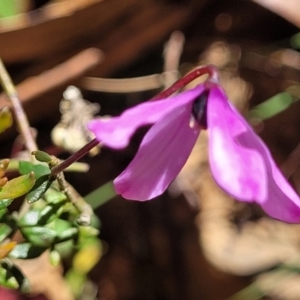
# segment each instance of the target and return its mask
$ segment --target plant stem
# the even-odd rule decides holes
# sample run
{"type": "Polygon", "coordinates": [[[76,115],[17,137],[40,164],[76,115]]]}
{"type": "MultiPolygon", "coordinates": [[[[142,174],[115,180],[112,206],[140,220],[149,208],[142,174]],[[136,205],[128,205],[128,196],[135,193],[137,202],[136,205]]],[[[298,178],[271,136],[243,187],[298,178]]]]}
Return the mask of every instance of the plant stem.
{"type": "Polygon", "coordinates": [[[152,100],[158,100],[167,98],[177,91],[185,86],[197,78],[205,74],[209,74],[209,78],[208,81],[218,82],[219,80],[219,74],[217,68],[213,65],[204,65],[206,66],[201,66],[192,71],[174,83],[172,86],[165,90],[160,93],[151,99],[152,100]]]}
{"type": "Polygon", "coordinates": [[[89,151],[100,143],[97,139],[94,139],[91,141],[65,160],[63,162],[56,166],[51,169],[51,176],[56,177],[59,173],[63,171],[72,164],[89,152],[89,151]]]}
{"type": "Polygon", "coordinates": [[[30,152],[37,150],[37,146],[31,132],[29,123],[26,115],[21,104],[17,91],[4,65],[0,57],[0,82],[6,94],[9,99],[13,109],[17,125],[20,132],[23,137],[26,148],[30,152]]]}
{"type": "Polygon", "coordinates": [[[76,190],[65,180],[64,174],[65,173],[61,172],[57,175],[57,181],[60,191],[64,193],[69,201],[71,203],[76,207],[80,214],[77,219],[78,224],[85,226],[89,226],[91,224],[91,220],[94,213],[92,208],[76,190]]]}

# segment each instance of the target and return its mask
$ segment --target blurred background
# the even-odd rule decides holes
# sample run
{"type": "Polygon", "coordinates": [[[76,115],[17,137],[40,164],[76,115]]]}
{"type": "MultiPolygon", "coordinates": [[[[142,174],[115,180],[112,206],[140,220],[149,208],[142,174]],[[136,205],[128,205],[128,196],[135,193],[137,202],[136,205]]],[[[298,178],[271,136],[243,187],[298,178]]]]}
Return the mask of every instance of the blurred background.
{"type": "MultiPolygon", "coordinates": [[[[87,109],[61,108],[60,101],[67,96],[62,94],[70,84],[81,89],[83,99],[100,104],[100,115],[117,115],[127,108],[150,98],[196,66],[211,62],[219,67],[223,85],[230,98],[266,142],[275,158],[297,191],[300,191],[299,148],[300,119],[298,114],[300,93],[299,77],[300,73],[300,5],[298,0],[255,0],[51,0],[2,0],[0,4],[0,55],[16,86],[32,127],[37,130],[37,142],[42,150],[66,159],[72,146],[67,138],[72,125],[64,123],[64,142],[55,144],[51,137],[51,130],[62,121],[61,113],[72,112],[73,119],[86,112],[86,119],[92,118],[87,109]]],[[[129,201],[116,197],[98,207],[95,211],[101,222],[100,237],[104,254],[88,275],[93,285],[93,292],[82,292],[78,299],[121,300],[196,300],[241,299],[300,299],[299,255],[300,247],[299,225],[289,225],[268,218],[257,207],[238,203],[220,191],[211,178],[208,167],[206,150],[207,136],[203,133],[186,167],[167,192],[157,199],[144,203],[129,201]]],[[[90,164],[90,171],[84,175],[75,173],[67,174],[67,179],[84,196],[115,178],[131,160],[135,153],[146,129],[141,129],[134,137],[130,146],[125,150],[116,152],[108,149],[93,157],[86,157],[81,160],[90,164]]],[[[14,127],[1,136],[0,157],[9,157],[18,132],[14,127]]],[[[46,288],[56,290],[52,299],[63,300],[54,282],[46,288]]],[[[0,107],[7,106],[6,98],[0,94],[0,107]]],[[[71,266],[67,259],[64,263],[65,271],[71,266]]]]}

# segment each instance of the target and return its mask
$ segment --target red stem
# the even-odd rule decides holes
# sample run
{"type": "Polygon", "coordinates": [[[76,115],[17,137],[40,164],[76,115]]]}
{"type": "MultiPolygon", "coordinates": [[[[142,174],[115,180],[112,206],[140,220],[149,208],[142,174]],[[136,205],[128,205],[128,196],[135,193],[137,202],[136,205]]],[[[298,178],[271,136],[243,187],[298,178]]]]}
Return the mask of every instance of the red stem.
{"type": "Polygon", "coordinates": [[[70,156],[68,158],[58,165],[51,169],[51,176],[55,177],[59,173],[63,171],[73,163],[75,162],[88,153],[89,151],[100,143],[97,139],[94,139],[91,141],[76,152],[70,156]]]}
{"type": "Polygon", "coordinates": [[[213,65],[205,65],[197,68],[192,71],[180,79],[176,82],[170,87],[153,97],[151,100],[157,100],[164,99],[169,97],[174,93],[188,84],[197,78],[205,74],[209,74],[209,79],[207,80],[217,82],[219,81],[219,74],[217,68],[213,65]]]}

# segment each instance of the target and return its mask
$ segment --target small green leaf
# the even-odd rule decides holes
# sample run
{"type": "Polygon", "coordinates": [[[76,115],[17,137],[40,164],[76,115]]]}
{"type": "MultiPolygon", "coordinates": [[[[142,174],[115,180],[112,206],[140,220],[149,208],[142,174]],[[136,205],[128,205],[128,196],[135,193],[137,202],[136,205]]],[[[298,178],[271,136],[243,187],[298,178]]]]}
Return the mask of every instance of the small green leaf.
{"type": "Polygon", "coordinates": [[[4,131],[12,126],[13,120],[12,114],[8,107],[4,107],[4,108],[0,110],[0,133],[4,132],[4,131]]]}
{"type": "Polygon", "coordinates": [[[5,208],[3,209],[1,209],[0,212],[0,221],[4,221],[3,220],[7,215],[8,210],[5,208]]]}
{"type": "Polygon", "coordinates": [[[9,198],[13,199],[21,196],[27,193],[34,185],[35,181],[35,177],[33,172],[29,173],[30,174],[20,176],[9,181],[4,185],[0,191],[0,200],[5,199],[9,199],[9,198]]]}
{"type": "Polygon", "coordinates": [[[74,240],[69,240],[55,244],[55,249],[59,252],[61,257],[66,259],[70,258],[73,252],[74,254],[74,249],[75,245],[74,240]]]}
{"type": "Polygon", "coordinates": [[[18,226],[20,227],[35,226],[39,223],[40,213],[40,211],[38,210],[30,210],[22,216],[18,222],[18,226]]]}
{"type": "Polygon", "coordinates": [[[13,199],[2,199],[4,200],[0,200],[0,210],[2,210],[6,208],[12,203],[13,199]]]}
{"type": "Polygon", "coordinates": [[[22,244],[17,244],[14,248],[9,254],[8,256],[12,258],[27,259],[35,258],[42,254],[47,248],[48,247],[40,247],[33,245],[29,243],[20,243],[22,244]]]}
{"type": "Polygon", "coordinates": [[[11,261],[7,259],[1,263],[2,267],[7,269],[10,274],[11,274],[13,278],[15,278],[18,284],[18,287],[20,291],[24,293],[28,293],[30,289],[29,282],[28,280],[17,266],[11,261]]]}
{"type": "Polygon", "coordinates": [[[48,190],[44,197],[46,201],[50,204],[57,204],[63,202],[63,204],[66,203],[67,199],[66,195],[63,193],[52,188],[50,189],[48,189],[48,190]]]}
{"type": "Polygon", "coordinates": [[[81,239],[90,238],[88,237],[97,236],[99,234],[99,230],[93,227],[89,226],[79,226],[79,235],[81,239]]]}
{"type": "Polygon", "coordinates": [[[0,226],[0,242],[1,242],[6,238],[7,238],[12,231],[12,228],[8,225],[4,223],[1,223],[0,226]]]}
{"type": "Polygon", "coordinates": [[[50,261],[51,265],[55,267],[58,266],[61,260],[61,258],[60,253],[56,250],[55,249],[51,251],[50,254],[50,261]]]}
{"type": "Polygon", "coordinates": [[[43,151],[37,150],[39,151],[34,151],[33,150],[32,155],[34,155],[37,160],[41,162],[50,163],[52,159],[52,156],[47,153],[43,151]]]}
{"type": "Polygon", "coordinates": [[[57,236],[64,232],[73,227],[72,223],[68,221],[60,219],[55,219],[54,221],[48,224],[47,223],[47,227],[55,231],[57,236]]]}
{"type": "Polygon", "coordinates": [[[53,221],[58,218],[61,213],[61,211],[66,202],[67,201],[62,201],[55,204],[51,204],[44,207],[41,211],[40,215],[39,224],[42,225],[47,224],[53,221]]]}
{"type": "Polygon", "coordinates": [[[45,227],[26,227],[21,229],[22,234],[26,237],[26,239],[32,243],[33,245],[41,247],[49,247],[54,241],[56,237],[56,232],[53,230],[49,228],[45,227]]]}
{"type": "Polygon", "coordinates": [[[36,180],[37,179],[45,175],[49,175],[50,173],[50,169],[48,165],[38,164],[34,164],[30,162],[26,161],[20,161],[19,164],[19,170],[22,175],[29,174],[27,173],[34,172],[35,176],[36,180]]]}
{"type": "Polygon", "coordinates": [[[44,175],[38,179],[30,191],[27,195],[26,198],[29,203],[33,203],[40,199],[49,188],[51,186],[52,182],[53,181],[49,179],[49,175],[44,175]]]}
{"type": "Polygon", "coordinates": [[[5,268],[4,267],[0,267],[0,285],[4,287],[12,289],[16,289],[19,288],[19,285],[17,281],[12,275],[10,271],[9,271],[5,268]]]}
{"type": "Polygon", "coordinates": [[[57,240],[58,242],[62,242],[73,238],[74,237],[78,234],[78,229],[74,227],[72,228],[70,228],[62,232],[57,236],[57,240]]]}

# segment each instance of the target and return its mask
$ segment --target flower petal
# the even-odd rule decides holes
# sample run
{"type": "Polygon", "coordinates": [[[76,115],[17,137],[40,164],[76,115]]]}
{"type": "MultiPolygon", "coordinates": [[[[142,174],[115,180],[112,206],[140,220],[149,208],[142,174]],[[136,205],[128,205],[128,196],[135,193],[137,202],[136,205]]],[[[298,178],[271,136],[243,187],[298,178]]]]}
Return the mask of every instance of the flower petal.
{"type": "Polygon", "coordinates": [[[129,143],[131,137],[136,130],[138,128],[142,126],[155,123],[160,119],[164,118],[168,114],[174,109],[187,104],[194,100],[204,89],[203,85],[198,85],[200,86],[182,93],[176,96],[162,100],[145,102],[132,108],[128,109],[118,117],[109,118],[95,119],[88,123],[88,129],[92,131],[96,136],[96,138],[106,146],[116,149],[125,148],[129,143]]]}
{"type": "Polygon", "coordinates": [[[167,115],[150,129],[145,136],[136,155],[132,161],[124,171],[114,181],[116,192],[120,194],[125,198],[135,200],[143,201],[151,199],[163,193],[171,182],[177,175],[180,171],[185,163],[195,143],[200,131],[198,127],[191,128],[189,125],[191,114],[192,103],[174,109],[167,115]]]}
{"type": "Polygon", "coordinates": [[[213,88],[210,93],[208,104],[209,148],[211,170],[216,181],[224,190],[239,200],[244,201],[254,201],[261,205],[264,210],[272,217],[288,222],[300,222],[300,200],[298,196],[279,170],[274,161],[268,149],[262,141],[234,107],[228,102],[224,93],[220,88],[213,88]]]}
{"type": "Polygon", "coordinates": [[[254,149],[244,147],[238,143],[236,139],[239,134],[247,133],[251,137],[255,135],[251,128],[242,120],[238,117],[237,112],[232,109],[224,93],[219,88],[215,87],[210,90],[207,108],[207,117],[209,132],[209,155],[210,165],[214,178],[221,187],[235,197],[244,201],[263,201],[267,196],[266,183],[267,179],[265,166],[260,154],[254,149]]]}

